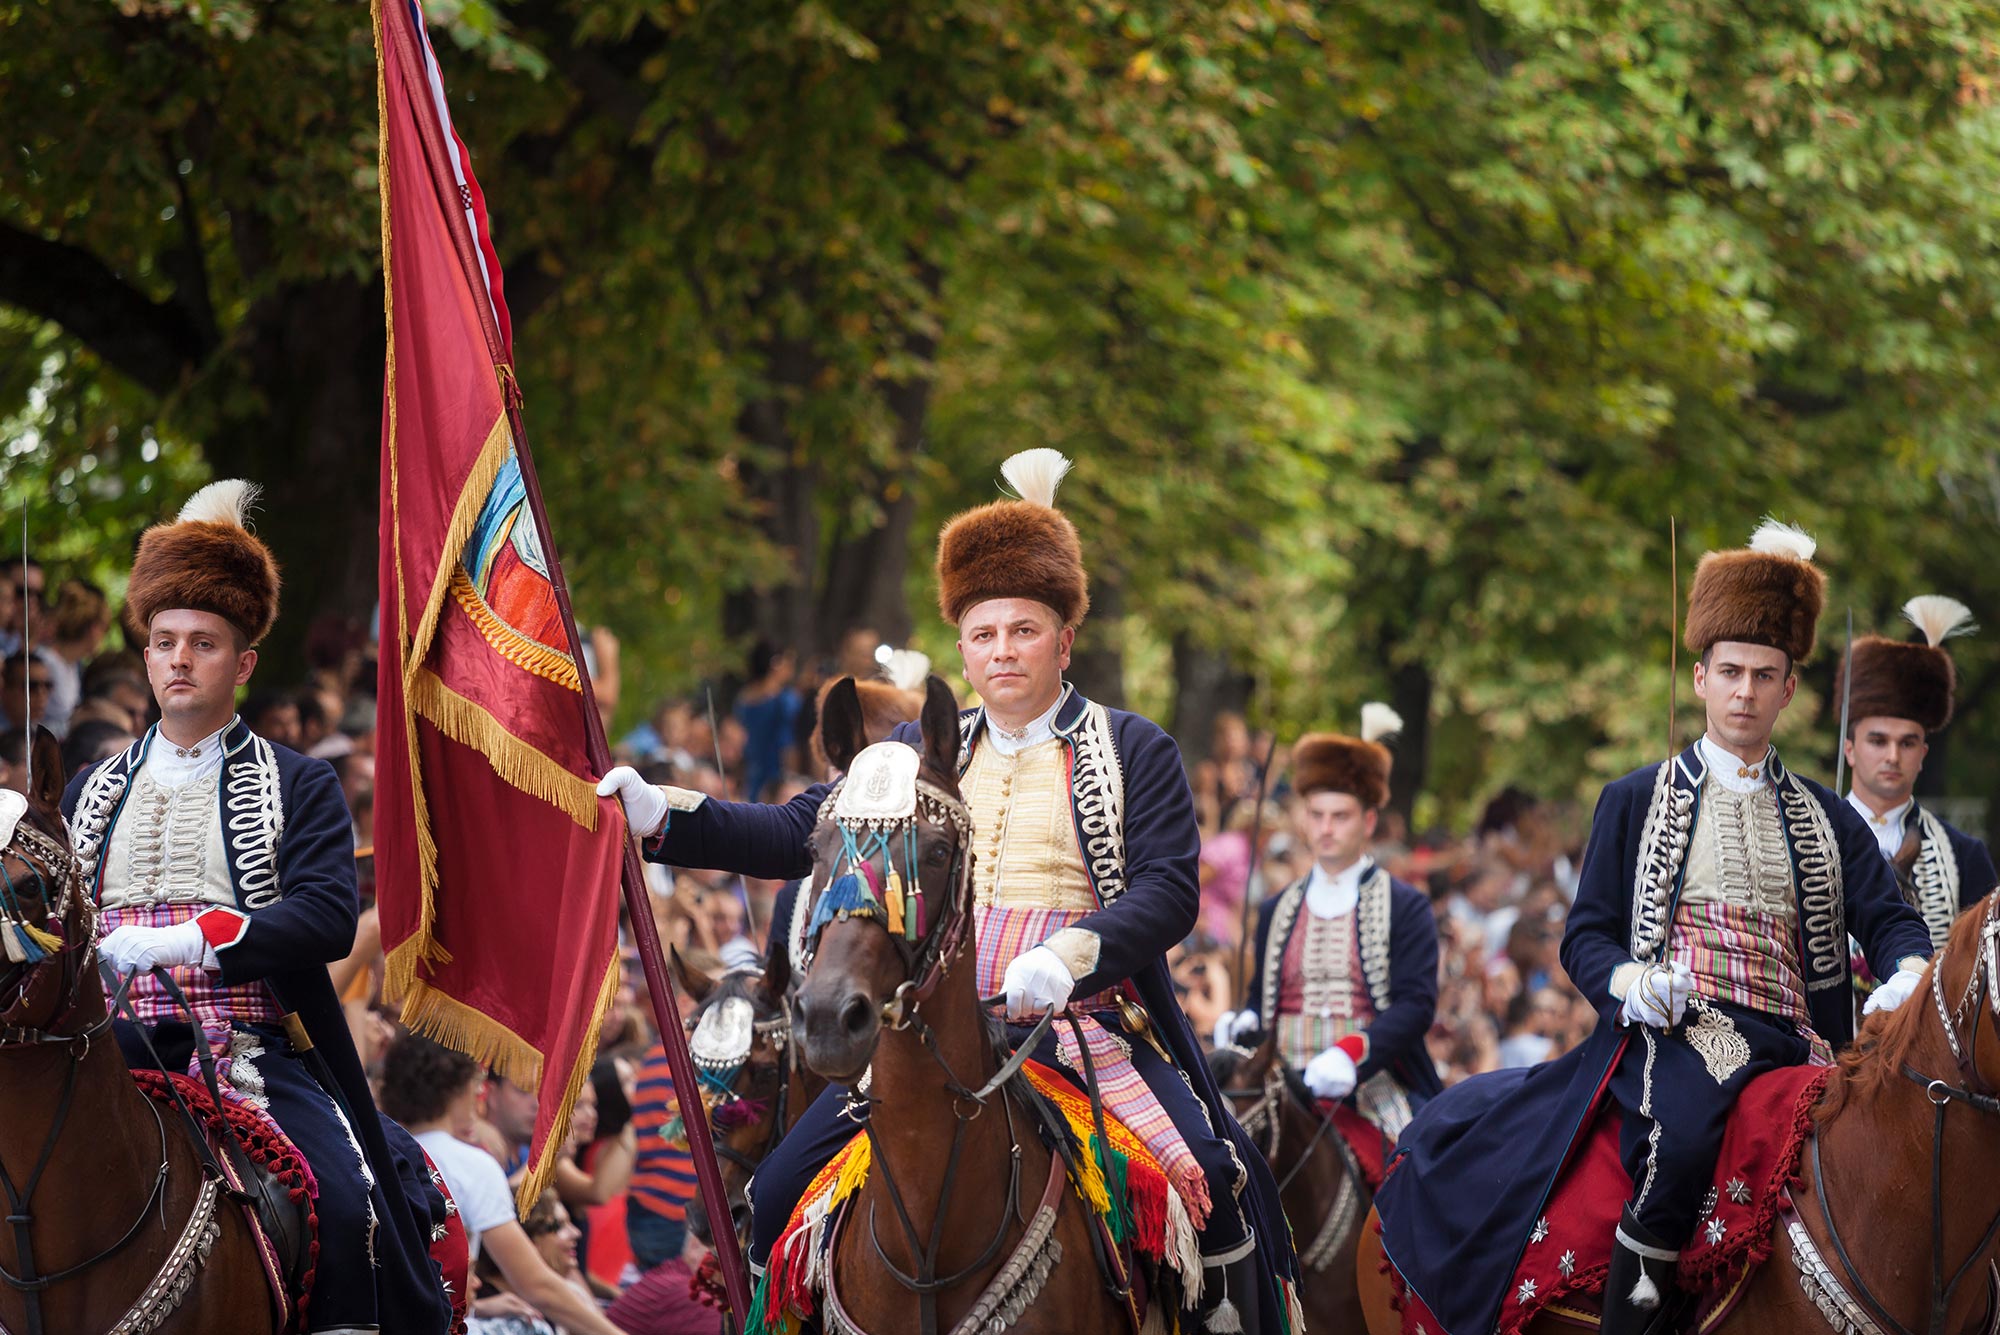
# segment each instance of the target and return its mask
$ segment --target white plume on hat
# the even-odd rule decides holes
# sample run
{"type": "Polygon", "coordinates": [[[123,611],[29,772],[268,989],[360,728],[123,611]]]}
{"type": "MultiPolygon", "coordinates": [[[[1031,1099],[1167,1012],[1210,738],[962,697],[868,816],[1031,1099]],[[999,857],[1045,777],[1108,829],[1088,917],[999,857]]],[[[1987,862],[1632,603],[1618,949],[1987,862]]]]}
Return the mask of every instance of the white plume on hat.
{"type": "Polygon", "coordinates": [[[1361,736],[1364,741],[1373,742],[1401,733],[1404,727],[1403,719],[1391,706],[1381,702],[1366,702],[1361,709],[1361,736]]]}
{"type": "Polygon", "coordinates": [[[1001,466],[1002,476],[1020,499],[1053,509],[1056,490],[1072,466],[1071,461],[1055,448],[1039,447],[1018,452],[1007,459],[1001,466]]]}
{"type": "Polygon", "coordinates": [[[1811,561],[1816,550],[1816,541],[1812,536],[1796,526],[1784,523],[1768,516],[1752,535],[1749,544],[1750,549],[1760,553],[1787,557],[1801,561],[1811,561]]]}
{"type": "Polygon", "coordinates": [[[899,690],[921,693],[925,688],[932,664],[928,656],[919,651],[908,649],[895,649],[889,654],[883,664],[884,673],[890,682],[899,690]]]}
{"type": "Polygon", "coordinates": [[[1944,595],[1920,595],[1910,599],[1902,609],[1905,617],[1922,632],[1931,647],[1937,647],[1946,639],[1954,636],[1970,634],[1977,630],[1969,607],[1957,600],[1944,595]]]}
{"type": "Polygon", "coordinates": [[[247,529],[247,513],[256,503],[262,490],[256,483],[240,479],[225,479],[208,483],[191,496],[179,512],[177,522],[201,522],[227,525],[247,529]]]}

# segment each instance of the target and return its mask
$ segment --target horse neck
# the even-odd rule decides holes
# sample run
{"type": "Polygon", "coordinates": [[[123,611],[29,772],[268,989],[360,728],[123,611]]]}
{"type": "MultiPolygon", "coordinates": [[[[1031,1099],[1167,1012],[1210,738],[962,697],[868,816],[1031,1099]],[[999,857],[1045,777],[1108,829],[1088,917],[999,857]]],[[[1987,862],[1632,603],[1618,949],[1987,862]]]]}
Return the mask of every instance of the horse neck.
{"type": "MultiPolygon", "coordinates": [[[[1898,1275],[1927,1293],[1933,1245],[1930,1211],[1935,1154],[1943,1169],[1937,1183],[1945,1221],[1945,1253],[1954,1267],[1979,1241],[1995,1217],[1993,1185],[2000,1172],[2000,1120],[1957,1100],[1946,1104],[1941,1126],[1926,1087],[1902,1073],[1901,1066],[1952,1085],[1963,1085],[1963,1075],[1932,1007],[1927,985],[1906,1003],[1928,1008],[1914,1043],[1894,1060],[1897,1070],[1875,1090],[1850,1092],[1839,1115],[1818,1130],[1826,1192],[1843,1231],[1866,1229],[1862,1246],[1873,1259],[1863,1263],[1872,1275],[1898,1275]]],[[[1846,1080],[1844,1069],[1831,1079],[1846,1080]]]]}
{"type": "MultiPolygon", "coordinates": [[[[35,1197],[37,1216],[52,1216],[64,1200],[88,1200],[88,1209],[108,1221],[129,1202],[137,1203],[151,1188],[160,1153],[159,1139],[115,1037],[107,1030],[86,1043],[40,1045],[0,1052],[0,1160],[17,1189],[23,1189],[46,1149],[50,1159],[35,1197]],[[63,1107],[66,1085],[73,1085],[63,1107]]],[[[100,1023],[107,1011],[101,991],[86,979],[75,1011],[62,1027],[67,1032],[79,1033],[100,1023]]]]}
{"type": "MultiPolygon", "coordinates": [[[[915,1027],[884,1032],[873,1059],[871,1093],[880,1103],[871,1119],[875,1140],[913,1212],[940,1199],[953,1137],[940,1128],[956,1128],[967,1103],[949,1088],[952,1077],[967,1088],[978,1089],[998,1068],[975,982],[970,938],[947,963],[936,991],[920,1005],[921,1017],[933,1036],[935,1057],[915,1027]]],[[[967,1123],[957,1193],[964,1198],[980,1201],[980,1192],[965,1195],[976,1180],[975,1164],[988,1159],[997,1170],[1010,1148],[1006,1118],[996,1098],[967,1123]]]]}

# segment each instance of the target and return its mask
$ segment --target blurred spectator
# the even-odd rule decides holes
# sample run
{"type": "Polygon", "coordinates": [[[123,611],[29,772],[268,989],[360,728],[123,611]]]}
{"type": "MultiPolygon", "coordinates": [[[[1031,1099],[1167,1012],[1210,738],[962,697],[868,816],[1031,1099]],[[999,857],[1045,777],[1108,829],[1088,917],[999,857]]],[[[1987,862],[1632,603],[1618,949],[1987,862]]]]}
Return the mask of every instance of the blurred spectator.
{"type": "MultiPolygon", "coordinates": [[[[475,1109],[485,1074],[473,1060],[419,1035],[405,1035],[383,1058],[380,1098],[384,1114],[402,1123],[425,1149],[445,1179],[463,1219],[475,1261],[488,1254],[507,1291],[480,1300],[481,1318],[522,1316],[549,1317],[571,1335],[620,1335],[619,1328],[602,1316],[591,1297],[565,1277],[515,1217],[513,1194],[498,1162],[466,1139],[474,1131],[475,1109]]],[[[548,1248],[560,1253],[560,1239],[548,1248]]],[[[542,1236],[559,1236],[560,1228],[542,1236]]]]}
{"type": "Polygon", "coordinates": [[[58,795],[65,786],[69,772],[64,765],[59,745],[53,735],[45,728],[36,728],[34,734],[33,766],[29,764],[28,731],[18,727],[11,727],[0,733],[0,786],[30,797],[50,786],[49,774],[54,773],[53,788],[58,795]]]}
{"type": "Polygon", "coordinates": [[[10,727],[29,722],[46,727],[55,673],[39,652],[30,653],[16,650],[8,655],[0,672],[0,713],[10,727]]]}
{"type": "Polygon", "coordinates": [[[374,807],[375,761],[373,755],[355,752],[335,758],[332,764],[351,814],[353,833],[357,849],[372,848],[374,841],[373,815],[374,807]]]}
{"type": "Polygon", "coordinates": [[[148,730],[153,701],[142,669],[128,666],[123,660],[129,656],[119,655],[118,660],[109,662],[102,657],[92,662],[84,674],[83,701],[72,716],[72,725],[92,719],[113,723],[136,736],[148,730]]]}
{"type": "Polygon", "coordinates": [[[0,604],[0,613],[5,615],[0,624],[0,652],[11,654],[19,650],[25,633],[31,643],[40,644],[45,634],[44,615],[46,607],[46,574],[39,562],[17,556],[0,565],[0,581],[6,585],[11,596],[0,604]]]}
{"type": "Polygon", "coordinates": [[[308,688],[297,692],[293,698],[299,726],[297,750],[304,754],[313,754],[314,749],[335,733],[336,716],[328,716],[324,695],[317,690],[308,688]]]}
{"type": "Polygon", "coordinates": [[[124,725],[95,718],[86,718],[74,721],[62,744],[62,762],[66,774],[73,776],[92,765],[117,755],[133,744],[136,738],[124,725]]]}
{"type": "MultiPolygon", "coordinates": [[[[680,1256],[686,1239],[685,1210],[696,1191],[696,1180],[681,1121],[679,1102],[663,1044],[655,1044],[641,1064],[631,1102],[637,1141],[637,1160],[627,1200],[627,1231],[635,1263],[643,1272],[680,1256]]],[[[688,959],[692,968],[712,974],[720,971],[720,961],[712,956],[693,955],[688,959]]],[[[683,1012],[692,1010],[690,998],[681,998],[683,1012]]]]}
{"type": "Polygon", "coordinates": [[[82,665],[97,654],[112,623],[108,601],[103,591],[94,584],[74,578],[61,582],[55,607],[49,620],[48,661],[55,674],[49,711],[51,716],[67,723],[82,700],[82,665]]]}
{"type": "Polygon", "coordinates": [[[302,750],[300,711],[296,700],[292,695],[273,691],[259,691],[250,695],[240,711],[240,716],[252,732],[276,744],[295,750],[302,750]]]}
{"type": "Polygon", "coordinates": [[[796,718],[803,704],[793,685],[796,661],[791,651],[760,640],[749,658],[749,684],[738,694],[731,715],[743,727],[744,795],[750,801],[762,800],[786,772],[796,718]]]}

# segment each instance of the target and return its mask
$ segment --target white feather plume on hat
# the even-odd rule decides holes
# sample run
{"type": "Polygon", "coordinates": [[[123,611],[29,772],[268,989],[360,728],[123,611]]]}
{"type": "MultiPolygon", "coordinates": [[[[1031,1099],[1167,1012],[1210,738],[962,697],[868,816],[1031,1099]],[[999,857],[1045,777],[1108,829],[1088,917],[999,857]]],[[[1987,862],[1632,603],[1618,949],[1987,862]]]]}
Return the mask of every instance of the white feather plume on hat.
{"type": "Polygon", "coordinates": [[[1367,742],[1375,742],[1402,732],[1404,727],[1403,719],[1393,708],[1383,702],[1366,702],[1361,709],[1361,737],[1367,742]]]}
{"type": "Polygon", "coordinates": [[[1071,461],[1055,448],[1039,447],[1018,452],[1007,459],[1001,466],[1002,476],[1020,499],[1046,507],[1053,507],[1056,490],[1072,466],[1071,461]]]}
{"type": "Polygon", "coordinates": [[[1962,602],[1944,595],[1920,595],[1910,599],[1902,609],[1906,618],[1923,633],[1929,646],[1938,647],[1946,638],[1973,633],[1978,627],[1972,623],[1971,610],[1962,602]]]}

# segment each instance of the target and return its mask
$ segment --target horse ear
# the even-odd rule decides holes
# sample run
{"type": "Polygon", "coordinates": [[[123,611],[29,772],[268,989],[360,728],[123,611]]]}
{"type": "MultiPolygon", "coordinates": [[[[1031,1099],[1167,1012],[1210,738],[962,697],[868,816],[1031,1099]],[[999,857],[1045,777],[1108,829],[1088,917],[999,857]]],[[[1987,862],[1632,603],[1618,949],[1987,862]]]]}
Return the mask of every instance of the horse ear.
{"type": "MultiPolygon", "coordinates": [[[[764,982],[774,1002],[783,1008],[792,977],[792,968],[789,938],[789,924],[773,922],[769,926],[769,942],[766,953],[764,973],[764,982]]],[[[808,893],[810,886],[801,886],[800,894],[808,893]]]]}
{"type": "Polygon", "coordinates": [[[841,678],[829,690],[822,705],[820,727],[821,746],[830,764],[843,773],[847,771],[856,756],[870,744],[855,680],[850,676],[841,678]]]}
{"type": "Polygon", "coordinates": [[[688,963],[679,953],[677,947],[669,946],[667,965],[670,978],[676,990],[686,995],[698,1004],[706,1000],[715,987],[715,979],[701,969],[688,963]]]}
{"type": "Polygon", "coordinates": [[[37,725],[31,742],[35,791],[25,795],[46,814],[53,814],[61,825],[60,804],[65,785],[65,779],[60,744],[47,728],[37,725]]]}
{"type": "Polygon", "coordinates": [[[959,711],[957,701],[950,688],[940,676],[932,675],[927,678],[925,702],[920,717],[925,764],[933,773],[957,779],[960,748],[959,711]]]}

